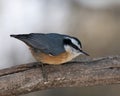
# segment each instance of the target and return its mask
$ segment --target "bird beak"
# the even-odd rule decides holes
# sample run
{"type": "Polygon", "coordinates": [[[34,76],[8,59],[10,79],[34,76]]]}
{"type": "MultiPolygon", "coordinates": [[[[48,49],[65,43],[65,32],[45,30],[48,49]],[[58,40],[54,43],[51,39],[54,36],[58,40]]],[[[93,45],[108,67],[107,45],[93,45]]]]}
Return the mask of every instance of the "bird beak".
{"type": "Polygon", "coordinates": [[[82,50],[80,50],[80,52],[87,56],[91,56],[90,55],[82,50]]]}

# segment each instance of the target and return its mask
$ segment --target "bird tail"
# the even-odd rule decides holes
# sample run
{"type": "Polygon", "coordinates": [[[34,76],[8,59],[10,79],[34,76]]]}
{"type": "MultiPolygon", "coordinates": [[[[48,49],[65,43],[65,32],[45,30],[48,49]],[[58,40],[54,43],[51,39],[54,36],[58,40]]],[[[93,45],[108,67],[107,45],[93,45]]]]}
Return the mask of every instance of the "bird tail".
{"type": "Polygon", "coordinates": [[[18,35],[10,35],[10,37],[12,37],[22,40],[27,39],[29,35],[27,34],[22,34],[18,35]]]}

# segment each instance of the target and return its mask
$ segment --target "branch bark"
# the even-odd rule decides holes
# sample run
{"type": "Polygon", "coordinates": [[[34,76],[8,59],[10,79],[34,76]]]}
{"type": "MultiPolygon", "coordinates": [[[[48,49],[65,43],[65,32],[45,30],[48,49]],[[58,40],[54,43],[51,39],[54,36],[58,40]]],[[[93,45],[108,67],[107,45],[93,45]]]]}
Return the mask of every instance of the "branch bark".
{"type": "Polygon", "coordinates": [[[88,86],[101,85],[112,84],[116,84],[120,83],[120,56],[113,56],[115,57],[110,56],[112,57],[107,57],[96,59],[90,61],[82,62],[73,62],[66,64],[56,66],[54,65],[46,65],[44,66],[48,76],[48,80],[46,83],[42,75],[41,67],[36,67],[34,66],[39,64],[37,63],[32,63],[20,65],[5,69],[0,70],[0,96],[14,96],[22,94],[29,93],[34,91],[52,88],[65,87],[75,87],[88,86]]]}

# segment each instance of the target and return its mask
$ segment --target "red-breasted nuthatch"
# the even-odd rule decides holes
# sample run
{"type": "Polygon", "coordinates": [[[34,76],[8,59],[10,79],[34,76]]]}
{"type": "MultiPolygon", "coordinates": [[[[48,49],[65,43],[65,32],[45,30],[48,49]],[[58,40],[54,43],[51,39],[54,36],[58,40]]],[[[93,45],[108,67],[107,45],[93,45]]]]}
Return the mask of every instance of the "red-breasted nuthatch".
{"type": "Polygon", "coordinates": [[[37,61],[44,63],[51,64],[62,64],[71,60],[81,54],[89,55],[87,53],[82,50],[82,46],[80,41],[76,38],[71,36],[61,34],[53,33],[44,34],[42,33],[32,33],[30,34],[26,34],[14,35],[10,35],[10,36],[18,39],[22,41],[27,44],[30,48],[31,52],[37,61]]]}

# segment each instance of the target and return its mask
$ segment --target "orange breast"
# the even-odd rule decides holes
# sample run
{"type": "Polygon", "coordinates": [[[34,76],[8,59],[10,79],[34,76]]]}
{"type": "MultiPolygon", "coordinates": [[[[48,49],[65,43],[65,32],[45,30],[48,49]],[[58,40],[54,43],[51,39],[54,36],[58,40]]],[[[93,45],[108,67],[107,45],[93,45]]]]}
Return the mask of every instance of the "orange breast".
{"type": "Polygon", "coordinates": [[[73,58],[69,58],[71,57],[69,53],[68,52],[62,53],[57,56],[48,55],[47,53],[47,55],[41,52],[38,53],[34,51],[34,50],[30,48],[31,50],[31,52],[37,61],[40,62],[50,64],[61,64],[71,60],[73,58]]]}

